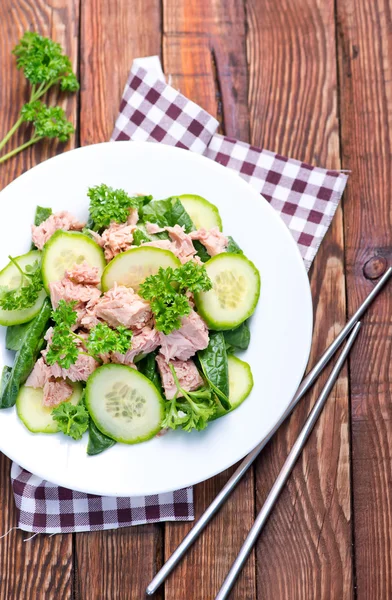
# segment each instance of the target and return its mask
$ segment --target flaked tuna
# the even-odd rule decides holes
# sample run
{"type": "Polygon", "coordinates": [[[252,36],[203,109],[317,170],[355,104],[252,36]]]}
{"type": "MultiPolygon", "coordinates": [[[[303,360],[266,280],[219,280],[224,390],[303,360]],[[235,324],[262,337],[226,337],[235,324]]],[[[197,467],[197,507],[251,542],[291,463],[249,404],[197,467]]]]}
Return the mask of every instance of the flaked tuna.
{"type": "Polygon", "coordinates": [[[154,240],[156,241],[146,242],[142,243],[141,246],[148,246],[162,249],[172,251],[174,254],[173,247],[173,243],[169,240],[154,240]]]}
{"type": "Polygon", "coordinates": [[[165,229],[164,227],[160,227],[158,224],[149,222],[146,222],[146,230],[148,234],[152,235],[165,231],[165,229]]]}
{"type": "Polygon", "coordinates": [[[99,271],[98,267],[94,267],[89,265],[86,260],[79,264],[75,263],[71,269],[66,272],[66,277],[73,282],[81,284],[97,286],[100,282],[100,278],[99,271]]]}
{"type": "Polygon", "coordinates": [[[221,253],[225,251],[228,245],[229,241],[227,237],[217,228],[219,227],[215,227],[208,230],[204,229],[200,229],[196,231],[192,231],[189,235],[192,240],[199,240],[205,247],[207,251],[210,256],[214,256],[221,253]]]}
{"type": "Polygon", "coordinates": [[[165,228],[169,235],[173,243],[173,251],[183,264],[193,259],[196,253],[196,250],[193,245],[192,240],[189,234],[185,233],[184,227],[182,227],[177,224],[173,227],[167,227],[165,228]]]}
{"type": "Polygon", "coordinates": [[[115,287],[104,293],[104,294],[89,311],[91,317],[95,317],[106,322],[113,327],[117,327],[121,325],[131,329],[142,329],[147,322],[152,318],[152,313],[148,302],[145,301],[130,288],[115,285],[115,287]]]}
{"type": "Polygon", "coordinates": [[[197,314],[193,309],[189,315],[181,318],[181,328],[167,335],[159,332],[161,348],[160,352],[164,357],[168,361],[175,358],[185,361],[192,357],[199,350],[205,349],[208,345],[209,341],[208,329],[205,323],[198,313],[197,314]]]}
{"type": "Polygon", "coordinates": [[[131,348],[127,352],[125,355],[117,352],[112,354],[111,362],[125,364],[132,366],[135,357],[141,354],[147,354],[154,351],[159,346],[160,340],[159,334],[156,330],[151,328],[152,327],[145,326],[136,334],[132,338],[131,348]]]}
{"type": "Polygon", "coordinates": [[[133,232],[137,229],[135,225],[120,224],[113,222],[102,234],[102,246],[104,250],[105,257],[108,262],[120,253],[130,249],[133,242],[133,232]]]}
{"type": "Polygon", "coordinates": [[[129,214],[127,221],[127,225],[135,226],[138,222],[139,218],[138,212],[136,208],[131,208],[129,214]]]}
{"type": "Polygon", "coordinates": [[[73,392],[72,388],[65,380],[60,380],[48,379],[43,388],[43,405],[47,407],[54,407],[69,399],[73,392]]]}
{"type": "Polygon", "coordinates": [[[68,379],[74,382],[81,381],[87,381],[88,377],[98,368],[99,364],[94,358],[85,354],[79,354],[75,363],[71,365],[68,369],[62,368],[56,363],[51,366],[52,375],[56,378],[68,379]]]}
{"type": "Polygon", "coordinates": [[[39,388],[43,388],[46,382],[51,376],[51,371],[50,366],[46,365],[44,360],[41,356],[36,362],[32,371],[26,381],[25,385],[28,387],[39,388]]]}
{"type": "Polygon", "coordinates": [[[50,216],[38,226],[32,225],[32,238],[35,245],[41,251],[44,245],[56,231],[61,229],[65,231],[74,230],[81,231],[86,224],[80,222],[70,213],[66,211],[61,211],[50,216]]]}
{"type": "Polygon", "coordinates": [[[60,281],[50,283],[49,285],[51,301],[54,308],[58,306],[59,301],[62,299],[68,302],[73,301],[78,302],[77,308],[82,308],[83,304],[93,300],[97,300],[101,296],[101,292],[97,287],[75,283],[66,276],[60,281]]]}
{"type": "MultiPolygon", "coordinates": [[[[173,360],[169,362],[173,367],[175,371],[181,387],[186,391],[193,391],[201,387],[204,383],[193,360],[182,361],[184,360],[173,360]]],[[[162,355],[157,354],[156,359],[166,398],[171,399],[176,395],[177,390],[172,373],[168,364],[162,355]]],[[[179,396],[184,395],[180,393],[179,396]]]]}

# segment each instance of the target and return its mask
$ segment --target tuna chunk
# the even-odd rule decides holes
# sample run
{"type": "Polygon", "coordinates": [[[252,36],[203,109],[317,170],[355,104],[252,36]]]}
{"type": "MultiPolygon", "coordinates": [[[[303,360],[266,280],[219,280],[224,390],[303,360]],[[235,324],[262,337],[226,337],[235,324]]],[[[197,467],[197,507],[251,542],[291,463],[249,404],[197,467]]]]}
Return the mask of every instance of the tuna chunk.
{"type": "Polygon", "coordinates": [[[82,230],[85,224],[78,221],[73,215],[66,211],[62,211],[52,215],[38,226],[32,225],[32,238],[35,245],[41,251],[44,245],[56,231],[61,229],[65,231],[74,230],[82,230]]]}
{"type": "Polygon", "coordinates": [[[195,254],[196,254],[196,250],[193,245],[191,237],[185,232],[184,228],[176,224],[174,227],[167,227],[165,228],[169,235],[173,243],[173,251],[183,264],[193,259],[195,254]]]}
{"type": "Polygon", "coordinates": [[[58,378],[68,379],[74,382],[79,381],[87,381],[88,377],[98,368],[99,364],[93,357],[83,354],[79,354],[76,362],[67,369],[62,368],[56,363],[50,367],[53,377],[58,378]]]}
{"type": "Polygon", "coordinates": [[[25,385],[28,387],[39,388],[43,388],[45,384],[51,375],[51,370],[49,366],[45,363],[43,358],[41,357],[36,362],[32,371],[26,381],[25,385]]]}
{"type": "Polygon", "coordinates": [[[155,223],[147,222],[146,223],[146,229],[147,233],[151,235],[159,233],[164,231],[166,229],[163,227],[161,227],[155,223]]]}
{"type": "Polygon", "coordinates": [[[111,356],[111,361],[117,363],[132,365],[135,357],[141,354],[147,354],[154,351],[159,346],[160,340],[159,333],[153,328],[146,326],[140,330],[140,332],[133,336],[131,348],[127,352],[125,355],[116,352],[111,356]]]}
{"type": "Polygon", "coordinates": [[[60,380],[48,379],[45,384],[43,388],[43,405],[47,407],[54,407],[58,405],[67,400],[72,395],[73,391],[72,387],[64,380],[60,380]]]}
{"type": "Polygon", "coordinates": [[[171,251],[174,253],[173,250],[173,243],[169,240],[154,240],[156,241],[142,243],[141,246],[149,246],[158,248],[171,251]]]}
{"type": "MultiPolygon", "coordinates": [[[[186,391],[193,391],[203,386],[204,382],[198,371],[195,363],[191,360],[184,361],[180,360],[174,360],[169,362],[173,367],[177,376],[181,387],[186,391]]],[[[177,389],[169,365],[162,356],[158,354],[156,359],[166,398],[171,399],[175,396],[177,389]]],[[[179,396],[184,396],[180,392],[179,396]]]]}
{"type": "Polygon", "coordinates": [[[136,226],[137,222],[138,224],[139,217],[138,212],[136,208],[131,208],[129,214],[129,216],[127,220],[127,225],[136,226]]]}
{"type": "Polygon", "coordinates": [[[180,329],[166,335],[161,332],[159,332],[161,348],[160,353],[165,357],[166,361],[176,358],[185,361],[195,354],[199,350],[205,349],[208,345],[209,341],[208,328],[200,316],[193,309],[188,316],[182,317],[181,321],[182,325],[180,329]]]}
{"type": "Polygon", "coordinates": [[[147,322],[152,318],[151,310],[148,302],[145,301],[130,288],[115,285],[115,287],[106,292],[96,303],[94,307],[89,311],[90,315],[107,322],[110,326],[115,327],[122,325],[128,328],[135,329],[142,329],[147,322]]]}
{"type": "Polygon", "coordinates": [[[97,286],[100,282],[99,270],[98,267],[94,267],[90,266],[86,260],[79,264],[75,263],[71,269],[66,272],[66,277],[73,282],[81,284],[97,286]]]}
{"type": "Polygon", "coordinates": [[[45,363],[43,358],[39,358],[37,361],[33,369],[26,382],[26,386],[36,388],[43,388],[43,405],[47,407],[54,407],[68,399],[72,395],[73,391],[72,387],[64,380],[57,380],[53,377],[52,368],[45,363]]]}
{"type": "Polygon", "coordinates": [[[78,310],[83,308],[83,304],[93,300],[97,300],[101,296],[101,292],[97,287],[75,283],[66,277],[64,277],[61,281],[49,283],[51,301],[54,308],[58,306],[59,301],[62,299],[68,302],[71,301],[77,301],[76,309],[78,310]]]}
{"type": "Polygon", "coordinates": [[[211,257],[221,253],[225,251],[228,245],[229,241],[227,237],[223,233],[219,231],[218,227],[214,227],[209,230],[201,229],[194,231],[189,234],[192,240],[199,240],[205,247],[208,253],[211,257]]]}
{"type": "Polygon", "coordinates": [[[108,229],[105,230],[102,234],[103,247],[106,260],[110,261],[118,254],[131,248],[133,241],[133,233],[136,229],[136,225],[117,224],[119,223],[112,222],[108,229]]]}

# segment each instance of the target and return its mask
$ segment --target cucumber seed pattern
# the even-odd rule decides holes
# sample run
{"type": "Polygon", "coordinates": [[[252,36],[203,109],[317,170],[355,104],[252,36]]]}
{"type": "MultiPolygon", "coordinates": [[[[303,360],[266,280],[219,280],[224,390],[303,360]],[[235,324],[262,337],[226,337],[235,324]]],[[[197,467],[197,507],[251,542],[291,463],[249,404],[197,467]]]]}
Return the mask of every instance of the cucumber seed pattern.
{"type": "Polygon", "coordinates": [[[246,290],[246,278],[242,275],[236,275],[231,271],[226,270],[217,275],[214,281],[214,288],[217,294],[221,308],[224,309],[235,309],[239,304],[246,290]]]}
{"type": "Polygon", "coordinates": [[[136,389],[129,386],[129,385],[118,382],[112,386],[112,390],[105,395],[107,411],[115,418],[119,418],[128,422],[130,422],[135,418],[140,418],[146,413],[146,401],[144,397],[139,395],[136,389]]]}
{"type": "Polygon", "coordinates": [[[74,251],[70,249],[66,249],[61,252],[56,262],[56,269],[59,274],[59,276],[63,276],[65,270],[72,267],[75,263],[80,265],[84,260],[84,256],[81,255],[77,256],[74,251]]]}

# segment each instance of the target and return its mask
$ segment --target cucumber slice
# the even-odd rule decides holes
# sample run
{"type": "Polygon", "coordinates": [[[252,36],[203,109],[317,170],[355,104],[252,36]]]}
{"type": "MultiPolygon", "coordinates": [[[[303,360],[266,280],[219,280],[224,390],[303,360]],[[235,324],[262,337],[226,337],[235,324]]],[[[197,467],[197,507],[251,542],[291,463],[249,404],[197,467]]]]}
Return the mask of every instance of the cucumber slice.
{"type": "Polygon", "coordinates": [[[133,444],[145,441],[155,436],[160,430],[164,412],[163,400],[156,388],[149,379],[134,369],[124,365],[114,364],[108,364],[100,367],[92,374],[88,380],[86,388],[86,404],[91,417],[98,429],[103,433],[116,441],[129,444],[133,444]]]}
{"type": "Polygon", "coordinates": [[[85,234],[78,232],[65,232],[60,230],[54,233],[44,247],[42,258],[42,275],[45,288],[49,293],[49,283],[63,279],[66,270],[71,268],[75,263],[80,264],[86,260],[89,265],[99,269],[99,275],[101,275],[106,265],[103,251],[97,243],[85,234]]]}
{"type": "Polygon", "coordinates": [[[101,282],[103,291],[111,289],[116,284],[131,287],[137,292],[140,285],[147,276],[156,274],[160,267],[165,268],[169,267],[176,268],[182,264],[177,257],[170,251],[148,246],[142,246],[127,251],[120,254],[111,261],[106,267],[103,273],[101,282]]]}
{"type": "MultiPolygon", "coordinates": [[[[42,289],[34,305],[26,309],[20,310],[4,310],[0,309],[0,325],[8,326],[22,324],[32,320],[39,312],[46,296],[46,291],[42,289]]],[[[14,264],[11,261],[0,273],[0,287],[4,287],[12,290],[21,286],[22,280],[22,276],[14,264]]],[[[38,251],[31,251],[14,259],[25,272],[27,267],[32,266],[41,262],[41,253],[38,251]]]]}
{"type": "Polygon", "coordinates": [[[235,328],[252,315],[256,307],[260,293],[260,275],[254,264],[242,254],[222,253],[210,259],[204,265],[213,285],[211,291],[195,293],[195,303],[200,314],[211,329],[218,330],[226,330],[235,328]]]}
{"type": "Polygon", "coordinates": [[[217,411],[214,416],[214,419],[218,418],[234,410],[249,396],[254,384],[252,372],[249,364],[233,355],[228,355],[229,387],[230,390],[229,397],[231,409],[227,412],[219,402],[217,411]]]}
{"type": "Polygon", "coordinates": [[[179,198],[190,217],[197,230],[198,229],[204,228],[208,230],[214,227],[218,227],[221,232],[222,230],[222,221],[217,207],[202,197],[197,195],[189,195],[187,194],[179,196],[179,198]]]}
{"type": "MultiPolygon", "coordinates": [[[[16,402],[17,413],[20,419],[29,430],[34,433],[54,433],[58,432],[58,424],[53,419],[51,413],[54,407],[46,407],[42,405],[43,393],[42,388],[34,388],[23,385],[20,389],[16,402]]],[[[72,395],[68,401],[74,405],[78,404],[82,396],[83,389],[81,383],[70,383],[74,390],[72,395]]]]}

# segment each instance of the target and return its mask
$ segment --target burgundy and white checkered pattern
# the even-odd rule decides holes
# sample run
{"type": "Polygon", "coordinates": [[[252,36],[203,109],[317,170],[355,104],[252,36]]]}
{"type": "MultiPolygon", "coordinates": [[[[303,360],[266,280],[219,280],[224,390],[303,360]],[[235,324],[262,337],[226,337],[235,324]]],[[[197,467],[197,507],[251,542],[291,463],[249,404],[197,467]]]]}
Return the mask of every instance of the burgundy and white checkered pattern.
{"type": "MultiPolygon", "coordinates": [[[[157,142],[181,147],[206,156],[235,171],[255,188],[276,209],[296,240],[305,264],[309,268],[336,210],[347,181],[347,174],[318,168],[217,134],[218,124],[217,120],[163,81],[158,69],[144,69],[139,58],[132,67],[124,92],[112,140],[139,140],[157,142]]],[[[19,514],[19,526],[22,530],[44,533],[76,532],[109,529],[144,523],[171,520],[190,520],[194,519],[192,488],[149,497],[129,498],[101,497],[69,490],[44,481],[13,464],[11,474],[14,495],[19,514]]]]}

